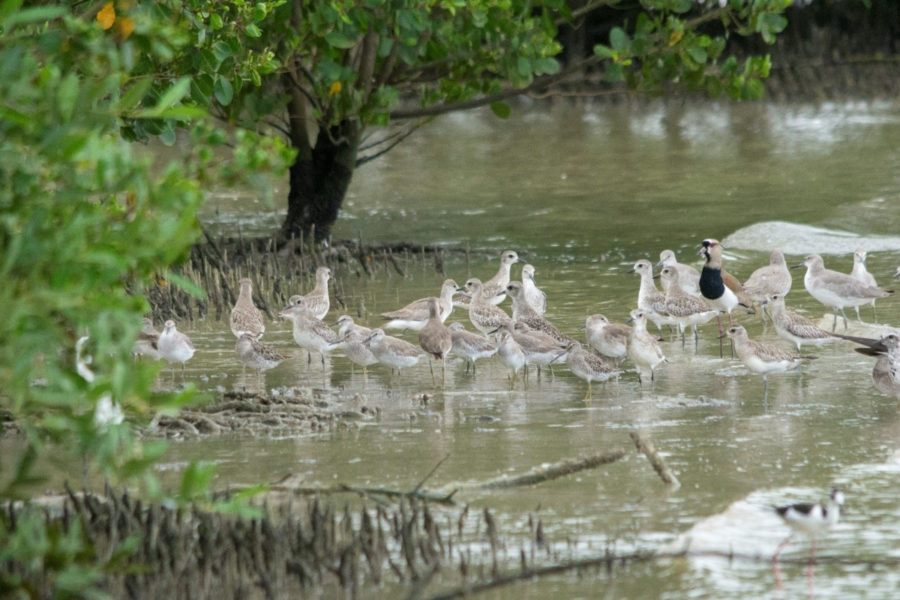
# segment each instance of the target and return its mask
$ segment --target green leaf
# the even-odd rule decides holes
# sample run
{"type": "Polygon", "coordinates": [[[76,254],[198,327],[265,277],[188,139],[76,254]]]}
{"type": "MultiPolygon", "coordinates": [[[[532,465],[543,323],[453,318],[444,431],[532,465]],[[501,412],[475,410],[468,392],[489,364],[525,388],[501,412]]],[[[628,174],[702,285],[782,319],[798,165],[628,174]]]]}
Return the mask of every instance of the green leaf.
{"type": "Polygon", "coordinates": [[[214,94],[217,101],[223,106],[227,106],[231,104],[234,94],[234,90],[230,81],[223,77],[216,78],[214,89],[214,94]]]}
{"type": "MultiPolygon", "coordinates": [[[[69,10],[64,6],[44,6],[28,8],[14,12],[4,19],[0,24],[5,29],[11,29],[19,25],[25,25],[44,22],[53,20],[68,14],[69,10]]],[[[7,13],[7,8],[5,4],[3,13],[7,13]]]]}
{"type": "Polygon", "coordinates": [[[246,36],[253,38],[259,38],[262,36],[262,32],[260,28],[256,25],[251,23],[246,26],[245,30],[246,36]]]}
{"type": "Polygon", "coordinates": [[[619,27],[614,27],[610,33],[610,44],[613,49],[620,52],[628,49],[629,44],[629,40],[627,35],[623,29],[619,27]]]}
{"type": "Polygon", "coordinates": [[[525,78],[530,77],[532,73],[531,61],[527,57],[519,56],[517,59],[517,71],[519,75],[525,78]]]}
{"type": "Polygon", "coordinates": [[[128,112],[138,107],[150,89],[153,82],[151,77],[141,77],[133,80],[134,82],[127,90],[118,103],[117,107],[120,112],[128,112]]]}
{"type": "Polygon", "coordinates": [[[594,54],[602,58],[610,58],[614,55],[612,49],[607,46],[600,44],[595,45],[593,50],[594,54]]]}
{"type": "Polygon", "coordinates": [[[171,107],[180,101],[190,89],[190,78],[184,77],[168,88],[160,98],[156,105],[152,108],[141,112],[141,117],[157,117],[165,110],[171,107]]]}
{"type": "Polygon", "coordinates": [[[60,85],[57,96],[57,102],[61,116],[67,121],[70,119],[74,111],[78,96],[79,90],[79,81],[76,73],[70,73],[65,76],[60,85]]]}
{"type": "Polygon", "coordinates": [[[506,102],[492,102],[490,105],[491,110],[496,116],[502,119],[507,119],[511,114],[511,108],[506,102]]]}
{"type": "Polygon", "coordinates": [[[624,72],[623,67],[619,64],[611,62],[606,65],[606,69],[605,76],[606,80],[612,83],[618,82],[624,80],[624,72]]]}
{"type": "Polygon", "coordinates": [[[699,64],[704,64],[707,60],[707,53],[705,49],[697,46],[694,46],[687,49],[687,53],[693,61],[699,64]]]}
{"type": "Polygon", "coordinates": [[[223,62],[232,56],[232,52],[231,47],[227,44],[221,41],[214,43],[212,51],[220,63],[223,62]]]}
{"type": "Polygon", "coordinates": [[[548,57],[543,57],[536,60],[535,73],[539,75],[548,74],[552,75],[558,73],[560,70],[559,62],[555,59],[548,57]]]}
{"type": "Polygon", "coordinates": [[[341,49],[347,49],[351,48],[355,45],[355,41],[340,32],[333,31],[325,35],[325,40],[330,47],[341,49]]]}
{"type": "Polygon", "coordinates": [[[210,28],[213,30],[221,30],[224,24],[222,17],[218,13],[214,12],[210,14],[210,28]]]}

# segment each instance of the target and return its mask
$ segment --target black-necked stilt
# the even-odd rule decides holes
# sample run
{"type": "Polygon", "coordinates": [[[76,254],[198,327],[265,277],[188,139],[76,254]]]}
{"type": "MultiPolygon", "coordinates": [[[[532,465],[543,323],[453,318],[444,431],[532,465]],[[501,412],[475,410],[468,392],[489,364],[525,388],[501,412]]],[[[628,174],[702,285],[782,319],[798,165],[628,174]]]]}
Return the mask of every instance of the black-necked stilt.
{"type": "Polygon", "coordinates": [[[837,523],[844,500],[844,494],[835,487],[831,492],[827,503],[799,503],[775,507],[775,511],[792,530],[791,534],[779,545],[773,556],[773,561],[776,561],[779,554],[797,531],[811,537],[811,562],[815,555],[817,537],[826,532],[837,523]]]}

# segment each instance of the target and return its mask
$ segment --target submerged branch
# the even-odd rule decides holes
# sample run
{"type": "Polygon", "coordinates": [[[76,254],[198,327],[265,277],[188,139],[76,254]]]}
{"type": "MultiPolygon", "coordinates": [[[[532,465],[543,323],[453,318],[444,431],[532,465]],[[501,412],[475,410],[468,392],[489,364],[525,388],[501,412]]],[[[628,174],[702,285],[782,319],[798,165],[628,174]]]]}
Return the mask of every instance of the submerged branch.
{"type": "Polygon", "coordinates": [[[666,485],[671,489],[675,489],[679,488],[681,484],[675,475],[668,466],[663,457],[659,454],[651,440],[644,437],[642,433],[636,430],[631,430],[629,434],[634,442],[637,449],[645,455],[657,473],[666,485]]]}

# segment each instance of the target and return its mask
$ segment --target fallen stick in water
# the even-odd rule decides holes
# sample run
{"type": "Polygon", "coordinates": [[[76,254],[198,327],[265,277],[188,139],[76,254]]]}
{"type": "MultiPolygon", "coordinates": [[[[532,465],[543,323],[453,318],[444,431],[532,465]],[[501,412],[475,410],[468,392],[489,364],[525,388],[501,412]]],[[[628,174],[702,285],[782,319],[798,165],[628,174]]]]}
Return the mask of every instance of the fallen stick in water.
{"type": "Polygon", "coordinates": [[[680,487],[680,483],[663,458],[656,449],[652,441],[644,437],[642,433],[636,430],[631,430],[629,434],[634,442],[637,449],[646,456],[656,472],[667,486],[671,489],[676,489],[680,487]]]}

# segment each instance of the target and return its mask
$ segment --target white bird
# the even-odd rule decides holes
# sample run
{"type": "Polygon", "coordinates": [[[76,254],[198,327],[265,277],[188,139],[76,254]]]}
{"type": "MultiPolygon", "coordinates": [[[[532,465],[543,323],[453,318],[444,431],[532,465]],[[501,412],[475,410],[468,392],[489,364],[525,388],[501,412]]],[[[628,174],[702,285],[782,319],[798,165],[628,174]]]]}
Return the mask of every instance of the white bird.
{"type": "Polygon", "coordinates": [[[171,364],[178,363],[182,363],[182,373],[184,373],[185,363],[194,355],[195,351],[194,345],[189,337],[176,329],[175,323],[171,320],[167,320],[164,325],[164,329],[159,337],[157,345],[161,357],[171,364]]]}
{"type": "Polygon", "coordinates": [[[500,336],[497,354],[500,360],[507,368],[509,375],[510,388],[514,387],[518,372],[526,364],[526,358],[523,350],[516,341],[508,326],[505,326],[503,331],[500,336]]]}
{"type": "Polygon", "coordinates": [[[588,345],[601,354],[618,362],[626,357],[628,341],[632,328],[624,324],[610,322],[607,317],[601,314],[595,314],[587,317],[584,329],[588,345]]]}
{"type": "Polygon", "coordinates": [[[414,366],[424,354],[421,348],[403,340],[386,334],[382,329],[377,328],[363,341],[376,357],[379,362],[399,372],[403,368],[414,366]]]}
{"type": "Polygon", "coordinates": [[[333,350],[339,341],[338,335],[323,322],[308,310],[306,304],[306,297],[296,296],[291,299],[294,304],[287,306],[277,315],[282,318],[292,321],[292,335],[296,343],[302,348],[306,349],[308,358],[307,365],[311,364],[311,352],[319,352],[322,365],[325,366],[325,354],[333,350]]]}
{"type": "MultiPolygon", "coordinates": [[[[857,247],[854,253],[854,263],[850,275],[854,278],[866,285],[873,287],[878,287],[874,277],[867,269],[866,261],[867,259],[867,251],[861,247],[857,247]]],[[[872,299],[870,303],[873,309],[873,319],[877,324],[877,314],[875,306],[875,299],[872,299]]],[[[858,305],[854,307],[858,320],[861,321],[858,305]]]]}
{"type": "Polygon", "coordinates": [[[844,503],[844,495],[839,489],[835,488],[831,490],[827,504],[803,502],[777,507],[773,507],[776,513],[792,530],[788,537],[780,543],[772,557],[773,562],[777,562],[778,555],[797,532],[804,534],[811,538],[811,546],[809,572],[811,577],[812,563],[815,557],[817,538],[825,533],[837,523],[844,503]]]}
{"type": "MultiPolygon", "coordinates": [[[[110,393],[105,393],[97,401],[93,417],[93,423],[99,430],[104,430],[110,425],[120,425],[124,420],[124,414],[119,404],[113,401],[110,393]]],[[[88,340],[89,336],[82,336],[76,342],[75,349],[76,371],[87,383],[94,383],[95,375],[89,365],[92,363],[92,357],[84,353],[84,347],[88,340]]]]}
{"type": "Polygon", "coordinates": [[[470,362],[473,374],[477,371],[475,365],[477,360],[493,356],[497,351],[497,344],[481,335],[470,332],[465,329],[462,323],[456,322],[450,325],[449,329],[451,333],[452,347],[452,354],[467,358],[467,373],[470,362]]]}
{"type": "Polygon", "coordinates": [[[656,338],[648,333],[646,326],[647,315],[642,309],[635,309],[630,312],[630,320],[633,324],[628,346],[628,356],[636,366],[640,385],[642,386],[645,374],[649,371],[651,382],[655,379],[654,371],[660,364],[667,362],[662,350],[656,338]]]}
{"type": "MultiPolygon", "coordinates": [[[[380,316],[389,321],[383,325],[383,329],[411,329],[415,331],[421,330],[427,322],[429,317],[429,301],[434,297],[424,297],[416,300],[399,309],[384,313],[380,316]]],[[[440,321],[444,323],[451,313],[454,305],[453,297],[459,290],[458,284],[452,279],[447,279],[442,284],[440,294],[438,298],[440,307],[440,321]]]]}
{"type": "Polygon", "coordinates": [[[529,304],[539,315],[543,316],[546,311],[546,294],[537,287],[535,279],[535,269],[533,265],[529,264],[525,264],[522,269],[522,284],[525,298],[529,304]]]}
{"type": "Polygon", "coordinates": [[[338,327],[339,342],[337,344],[352,362],[362,367],[364,376],[367,374],[367,367],[377,363],[378,359],[371,351],[364,341],[373,331],[369,328],[355,323],[352,317],[348,315],[343,315],[332,325],[338,327]]]}
{"type": "MultiPolygon", "coordinates": [[[[699,281],[700,277],[700,272],[694,267],[678,262],[674,252],[671,250],[667,249],[660,252],[660,259],[655,268],[666,266],[674,268],[678,276],[677,280],[685,292],[692,296],[700,297],[699,281]]],[[[667,291],[668,282],[662,282],[663,291],[667,291]]]]}
{"type": "Polygon", "coordinates": [[[797,268],[806,266],[807,270],[804,279],[804,285],[809,293],[817,300],[823,304],[833,309],[834,316],[833,325],[833,332],[836,328],[837,312],[841,312],[845,328],[847,328],[847,320],[844,308],[848,306],[857,306],[869,303],[872,299],[881,298],[893,294],[893,290],[886,290],[880,287],[867,285],[847,274],[825,268],[822,257],[817,254],[809,254],[797,268]]]}

